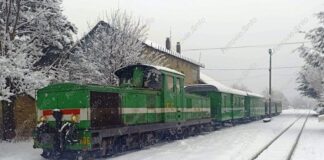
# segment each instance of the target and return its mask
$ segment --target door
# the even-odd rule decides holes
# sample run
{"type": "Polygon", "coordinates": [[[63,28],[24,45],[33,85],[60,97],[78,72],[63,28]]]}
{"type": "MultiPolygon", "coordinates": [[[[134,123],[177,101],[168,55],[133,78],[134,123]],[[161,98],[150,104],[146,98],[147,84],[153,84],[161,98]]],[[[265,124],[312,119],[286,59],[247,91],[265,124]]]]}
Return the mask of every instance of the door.
{"type": "Polygon", "coordinates": [[[175,93],[176,89],[175,88],[176,86],[174,82],[174,78],[173,76],[164,74],[163,76],[164,78],[163,97],[164,115],[164,121],[167,122],[173,122],[177,121],[177,115],[176,100],[175,93]]]}
{"type": "Polygon", "coordinates": [[[184,107],[183,103],[184,99],[183,80],[179,78],[175,78],[174,81],[175,79],[175,95],[174,93],[175,101],[177,102],[175,102],[177,110],[177,114],[176,117],[177,121],[182,121],[184,119],[183,112],[184,107]]]}
{"type": "Polygon", "coordinates": [[[91,127],[94,128],[110,128],[120,126],[122,123],[121,119],[120,106],[120,101],[121,103],[120,97],[118,93],[102,92],[91,92],[90,97],[91,97],[90,101],[91,107],[91,127]]]}

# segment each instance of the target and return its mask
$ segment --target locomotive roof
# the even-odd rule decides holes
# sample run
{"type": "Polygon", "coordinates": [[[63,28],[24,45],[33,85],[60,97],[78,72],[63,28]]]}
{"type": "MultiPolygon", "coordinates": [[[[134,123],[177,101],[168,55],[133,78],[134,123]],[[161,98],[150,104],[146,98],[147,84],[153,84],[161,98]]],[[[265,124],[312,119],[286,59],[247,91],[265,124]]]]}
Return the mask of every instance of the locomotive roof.
{"type": "Polygon", "coordinates": [[[155,70],[167,72],[183,76],[186,76],[182,73],[177,71],[176,70],[161,66],[158,66],[146,64],[135,64],[133,65],[129,65],[121,68],[116,71],[115,73],[116,75],[120,74],[117,72],[120,72],[125,69],[128,68],[138,66],[150,68],[157,69],[155,70]]]}

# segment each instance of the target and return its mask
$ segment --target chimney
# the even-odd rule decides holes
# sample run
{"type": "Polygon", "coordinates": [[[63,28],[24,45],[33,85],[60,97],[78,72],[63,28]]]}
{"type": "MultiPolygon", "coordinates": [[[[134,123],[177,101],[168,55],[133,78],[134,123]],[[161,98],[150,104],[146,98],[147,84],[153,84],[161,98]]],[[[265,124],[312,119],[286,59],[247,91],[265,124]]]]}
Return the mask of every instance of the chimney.
{"type": "Polygon", "coordinates": [[[166,49],[171,50],[171,41],[169,37],[167,37],[166,40],[166,49]]]}
{"type": "Polygon", "coordinates": [[[181,47],[180,42],[177,42],[176,48],[176,52],[180,54],[181,54],[181,47]]]}

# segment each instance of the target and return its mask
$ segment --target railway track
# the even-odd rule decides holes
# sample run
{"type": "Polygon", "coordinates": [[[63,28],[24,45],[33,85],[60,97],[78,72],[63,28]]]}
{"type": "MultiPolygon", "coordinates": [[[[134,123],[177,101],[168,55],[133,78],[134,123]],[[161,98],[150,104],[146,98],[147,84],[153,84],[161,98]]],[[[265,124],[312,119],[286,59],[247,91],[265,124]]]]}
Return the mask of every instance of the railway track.
{"type": "Polygon", "coordinates": [[[268,143],[257,152],[251,159],[252,160],[285,160],[290,160],[298,144],[301,135],[307,122],[309,116],[309,112],[306,116],[300,116],[281,132],[268,143]]]}

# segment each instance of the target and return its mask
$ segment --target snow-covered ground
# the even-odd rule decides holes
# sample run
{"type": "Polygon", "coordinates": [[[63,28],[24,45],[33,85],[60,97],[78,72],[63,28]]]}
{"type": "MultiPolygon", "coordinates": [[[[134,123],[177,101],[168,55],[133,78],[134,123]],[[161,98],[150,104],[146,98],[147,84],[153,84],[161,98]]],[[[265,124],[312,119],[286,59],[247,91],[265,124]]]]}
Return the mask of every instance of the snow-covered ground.
{"type": "MultiPolygon", "coordinates": [[[[308,113],[308,111],[302,110],[285,110],[281,115],[273,118],[271,122],[265,123],[258,121],[250,123],[222,129],[214,132],[169,143],[155,145],[139,151],[135,151],[122,155],[108,159],[119,160],[185,160],[196,160],[201,159],[216,160],[243,160],[250,159],[255,153],[296,119],[299,115],[308,113]]],[[[316,117],[310,117],[304,131],[294,155],[292,159],[322,159],[324,146],[324,123],[318,123],[316,117]]],[[[0,143],[0,160],[39,160],[43,159],[39,155],[41,151],[32,148],[32,142],[23,142],[21,143],[0,143]]]]}
{"type": "Polygon", "coordinates": [[[314,160],[323,160],[324,158],[324,124],[323,122],[319,123],[317,117],[315,116],[311,116],[306,124],[302,135],[301,136],[299,143],[292,158],[294,160],[305,160],[309,159],[314,160]]]}

